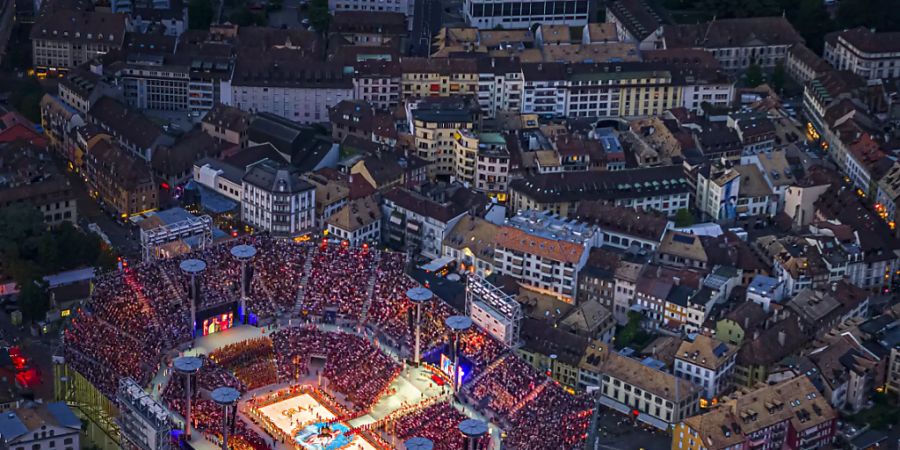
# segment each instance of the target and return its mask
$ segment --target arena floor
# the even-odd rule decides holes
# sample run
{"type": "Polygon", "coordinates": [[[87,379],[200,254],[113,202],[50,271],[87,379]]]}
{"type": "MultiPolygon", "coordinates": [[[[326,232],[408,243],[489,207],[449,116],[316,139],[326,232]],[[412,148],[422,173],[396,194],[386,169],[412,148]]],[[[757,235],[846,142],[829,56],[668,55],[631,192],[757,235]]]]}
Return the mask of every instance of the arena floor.
{"type": "MultiPolygon", "coordinates": [[[[293,435],[292,431],[298,425],[304,425],[332,421],[336,416],[327,408],[321,404],[311,394],[301,394],[301,395],[277,402],[259,409],[260,413],[269,418],[276,426],[287,434],[293,435]]],[[[313,435],[306,441],[297,443],[302,447],[309,450],[325,450],[335,446],[327,439],[321,439],[313,435]]],[[[355,450],[375,450],[376,448],[364,439],[358,436],[354,436],[348,445],[343,448],[355,450]]]]}
{"type": "Polygon", "coordinates": [[[287,434],[290,434],[293,428],[300,424],[307,424],[314,421],[332,421],[336,416],[309,394],[303,394],[264,407],[259,409],[260,413],[267,417],[280,429],[287,434]]]}

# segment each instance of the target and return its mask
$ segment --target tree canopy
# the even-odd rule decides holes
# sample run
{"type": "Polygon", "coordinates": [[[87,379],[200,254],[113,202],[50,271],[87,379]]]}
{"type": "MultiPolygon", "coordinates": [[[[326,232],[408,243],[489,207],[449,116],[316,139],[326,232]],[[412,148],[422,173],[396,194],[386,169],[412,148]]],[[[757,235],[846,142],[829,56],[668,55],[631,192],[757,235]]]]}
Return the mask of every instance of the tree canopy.
{"type": "Polygon", "coordinates": [[[84,266],[93,266],[103,270],[112,268],[116,262],[110,251],[96,235],[86,234],[67,222],[51,228],[47,227],[43,221],[43,214],[37,209],[28,205],[15,205],[0,209],[0,259],[3,271],[15,280],[20,289],[19,304],[25,316],[32,320],[40,319],[49,305],[49,299],[42,283],[43,276],[84,266]]]}
{"type": "Polygon", "coordinates": [[[330,24],[332,18],[328,8],[328,0],[311,0],[309,11],[308,17],[309,16],[310,23],[317,32],[321,33],[325,33],[328,31],[330,24]]]}
{"type": "Polygon", "coordinates": [[[211,0],[189,0],[188,13],[189,28],[200,30],[208,30],[213,20],[214,12],[214,7],[211,0]]]}

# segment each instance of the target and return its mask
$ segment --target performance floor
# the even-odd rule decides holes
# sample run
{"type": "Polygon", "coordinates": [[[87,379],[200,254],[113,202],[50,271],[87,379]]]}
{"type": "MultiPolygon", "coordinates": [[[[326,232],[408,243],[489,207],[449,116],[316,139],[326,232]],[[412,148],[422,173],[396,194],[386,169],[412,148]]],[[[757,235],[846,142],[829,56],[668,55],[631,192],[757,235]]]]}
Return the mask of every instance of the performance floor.
{"type": "MultiPolygon", "coordinates": [[[[276,426],[287,434],[293,434],[292,430],[299,424],[319,424],[333,420],[336,416],[312,396],[308,394],[303,394],[260,408],[259,412],[269,418],[276,426]]],[[[316,431],[321,425],[309,425],[300,433],[298,445],[308,450],[326,450],[339,447],[346,449],[359,450],[377,450],[370,443],[358,436],[346,437],[339,436],[332,438],[319,436],[316,431]],[[347,438],[350,442],[342,446],[335,441],[347,438]]],[[[341,433],[348,428],[345,424],[338,424],[333,431],[341,433]]]]}

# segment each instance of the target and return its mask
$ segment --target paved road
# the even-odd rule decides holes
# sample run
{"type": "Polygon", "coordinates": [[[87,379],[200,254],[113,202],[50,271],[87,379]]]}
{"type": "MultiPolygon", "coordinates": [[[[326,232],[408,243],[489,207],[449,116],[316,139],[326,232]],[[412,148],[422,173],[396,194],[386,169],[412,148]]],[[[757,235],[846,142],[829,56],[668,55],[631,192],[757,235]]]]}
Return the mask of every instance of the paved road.
{"type": "Polygon", "coordinates": [[[431,49],[431,38],[441,29],[443,6],[440,0],[415,0],[412,32],[410,36],[410,54],[414,56],[429,56],[431,49]]]}
{"type": "Polygon", "coordinates": [[[96,223],[108,237],[116,252],[135,261],[140,257],[140,246],[136,228],[124,225],[109,213],[104,211],[98,203],[90,197],[84,181],[79,175],[67,172],[68,176],[76,194],[77,205],[80,227],[87,232],[89,223],[96,223]]]}

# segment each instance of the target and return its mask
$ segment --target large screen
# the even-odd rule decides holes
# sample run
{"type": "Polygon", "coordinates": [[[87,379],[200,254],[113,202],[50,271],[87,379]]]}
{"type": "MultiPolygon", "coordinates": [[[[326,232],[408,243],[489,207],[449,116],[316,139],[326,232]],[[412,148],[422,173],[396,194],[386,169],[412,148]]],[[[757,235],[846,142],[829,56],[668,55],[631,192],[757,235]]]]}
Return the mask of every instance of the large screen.
{"type": "Polygon", "coordinates": [[[233,326],[233,312],[228,312],[223,314],[213,316],[203,320],[202,325],[202,335],[204,336],[229,329],[233,326]]]}
{"type": "MultiPolygon", "coordinates": [[[[449,377],[453,378],[453,362],[451,358],[442,353],[440,361],[440,367],[441,371],[445,373],[449,377]]],[[[465,374],[465,369],[460,368],[457,378],[457,385],[461,385],[465,374]]]]}

